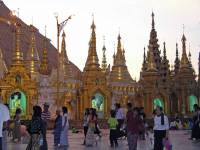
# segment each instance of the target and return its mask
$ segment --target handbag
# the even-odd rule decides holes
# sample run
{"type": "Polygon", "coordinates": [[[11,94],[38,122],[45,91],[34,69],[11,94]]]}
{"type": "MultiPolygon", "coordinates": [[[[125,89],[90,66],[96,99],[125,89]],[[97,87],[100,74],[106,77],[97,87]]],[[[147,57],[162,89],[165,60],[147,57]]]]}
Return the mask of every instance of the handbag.
{"type": "Polygon", "coordinates": [[[168,138],[164,138],[163,140],[163,144],[165,148],[165,150],[172,150],[172,145],[169,139],[168,138]]]}

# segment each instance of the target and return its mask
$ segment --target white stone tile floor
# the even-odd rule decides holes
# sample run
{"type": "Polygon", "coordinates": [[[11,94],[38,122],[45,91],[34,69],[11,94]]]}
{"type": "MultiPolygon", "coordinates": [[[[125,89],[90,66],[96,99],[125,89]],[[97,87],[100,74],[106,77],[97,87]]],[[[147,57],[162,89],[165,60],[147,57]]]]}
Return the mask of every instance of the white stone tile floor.
{"type": "MultiPolygon", "coordinates": [[[[110,150],[115,148],[110,148],[109,139],[109,131],[107,130],[103,130],[103,136],[100,140],[99,138],[98,145],[96,146],[90,147],[86,147],[82,145],[83,141],[83,133],[73,134],[69,130],[69,144],[70,144],[67,150],[110,150]]],[[[189,140],[190,134],[188,131],[170,131],[170,138],[173,146],[173,150],[200,150],[200,142],[198,143],[193,143],[193,142],[189,140]]],[[[8,141],[8,150],[25,150],[26,148],[26,144],[18,144],[8,141]]],[[[138,141],[138,150],[150,150],[147,139],[146,141],[138,141]]],[[[115,149],[117,150],[128,150],[127,141],[123,139],[118,141],[119,143],[119,147],[115,149]]],[[[47,138],[48,136],[48,142],[49,150],[54,150],[53,143],[53,135],[50,133],[52,132],[48,132],[47,138]]]]}

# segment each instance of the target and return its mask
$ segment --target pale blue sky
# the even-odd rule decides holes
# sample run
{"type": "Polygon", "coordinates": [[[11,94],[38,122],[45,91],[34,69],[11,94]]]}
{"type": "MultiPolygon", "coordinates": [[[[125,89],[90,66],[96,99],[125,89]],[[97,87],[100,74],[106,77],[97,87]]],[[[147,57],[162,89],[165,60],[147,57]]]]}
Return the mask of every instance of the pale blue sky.
{"type": "Polygon", "coordinates": [[[82,70],[85,64],[88,50],[88,44],[91,32],[90,27],[92,20],[92,13],[94,13],[97,37],[97,50],[100,62],[101,62],[102,55],[103,35],[106,39],[107,57],[108,62],[112,64],[112,57],[114,50],[114,43],[116,45],[119,27],[124,47],[126,51],[126,57],[128,68],[133,78],[139,78],[139,73],[141,69],[143,54],[143,47],[147,46],[151,27],[151,12],[154,11],[155,17],[156,29],[158,33],[159,42],[161,51],[163,48],[163,43],[165,40],[166,44],[168,58],[171,63],[174,62],[175,52],[175,43],[178,42],[180,54],[181,54],[181,38],[183,30],[182,27],[185,23],[185,33],[187,40],[187,53],[189,50],[189,44],[192,55],[193,67],[194,65],[196,72],[198,65],[198,53],[200,49],[200,0],[4,0],[4,3],[12,10],[16,10],[20,7],[19,17],[27,23],[31,25],[33,17],[33,24],[44,34],[44,26],[47,25],[47,36],[51,39],[53,44],[56,45],[56,22],[53,13],[58,12],[60,21],[66,19],[68,15],[75,14],[72,20],[70,20],[65,28],[66,36],[67,52],[69,59],[73,62],[82,70]]]}

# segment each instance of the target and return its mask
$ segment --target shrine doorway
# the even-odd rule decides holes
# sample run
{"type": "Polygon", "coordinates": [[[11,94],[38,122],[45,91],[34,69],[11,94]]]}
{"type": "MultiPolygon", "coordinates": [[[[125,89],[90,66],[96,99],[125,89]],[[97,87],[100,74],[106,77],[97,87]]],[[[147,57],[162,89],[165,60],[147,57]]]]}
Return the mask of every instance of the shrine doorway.
{"type": "Polygon", "coordinates": [[[97,92],[99,93],[95,93],[93,97],[92,95],[92,99],[91,104],[92,108],[96,109],[98,116],[98,118],[102,118],[100,119],[104,118],[104,105],[105,101],[104,97],[101,93],[97,92]]]}
{"type": "Polygon", "coordinates": [[[25,117],[26,115],[27,100],[25,94],[21,91],[14,91],[10,96],[9,103],[10,115],[13,116],[15,115],[16,109],[20,108],[22,112],[21,115],[21,116],[25,117]]]}
{"type": "Polygon", "coordinates": [[[164,104],[163,100],[159,98],[155,98],[153,101],[153,107],[155,110],[157,106],[159,106],[163,108],[164,111],[164,104]]]}
{"type": "Polygon", "coordinates": [[[198,104],[198,100],[196,96],[192,95],[190,95],[189,98],[189,104],[188,102],[189,106],[189,112],[193,112],[194,110],[193,106],[195,105],[193,104],[198,104]]]}

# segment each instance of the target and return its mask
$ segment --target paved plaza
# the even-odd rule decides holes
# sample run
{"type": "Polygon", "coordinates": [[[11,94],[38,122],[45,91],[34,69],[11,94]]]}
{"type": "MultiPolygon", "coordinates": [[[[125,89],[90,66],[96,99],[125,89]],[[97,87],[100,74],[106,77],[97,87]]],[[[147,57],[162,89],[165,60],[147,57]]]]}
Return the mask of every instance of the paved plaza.
{"type": "MultiPolygon", "coordinates": [[[[69,141],[70,145],[68,149],[69,150],[108,150],[113,149],[109,147],[109,135],[108,130],[104,130],[103,133],[103,137],[98,141],[98,145],[93,147],[86,147],[82,145],[81,145],[83,141],[83,134],[81,133],[76,134],[72,134],[70,130],[69,137],[69,141]]],[[[171,131],[170,134],[170,138],[172,142],[173,146],[173,150],[200,150],[200,143],[191,143],[193,142],[187,139],[190,137],[190,136],[188,131],[171,131]]],[[[26,144],[14,144],[10,142],[8,144],[8,150],[25,150],[26,146],[26,144]]],[[[147,139],[146,141],[139,141],[138,144],[138,150],[150,150],[147,139]]],[[[128,150],[128,148],[126,140],[119,140],[119,147],[116,149],[121,150],[128,150]]],[[[49,131],[48,136],[49,150],[54,150],[53,145],[53,136],[49,131]]]]}

